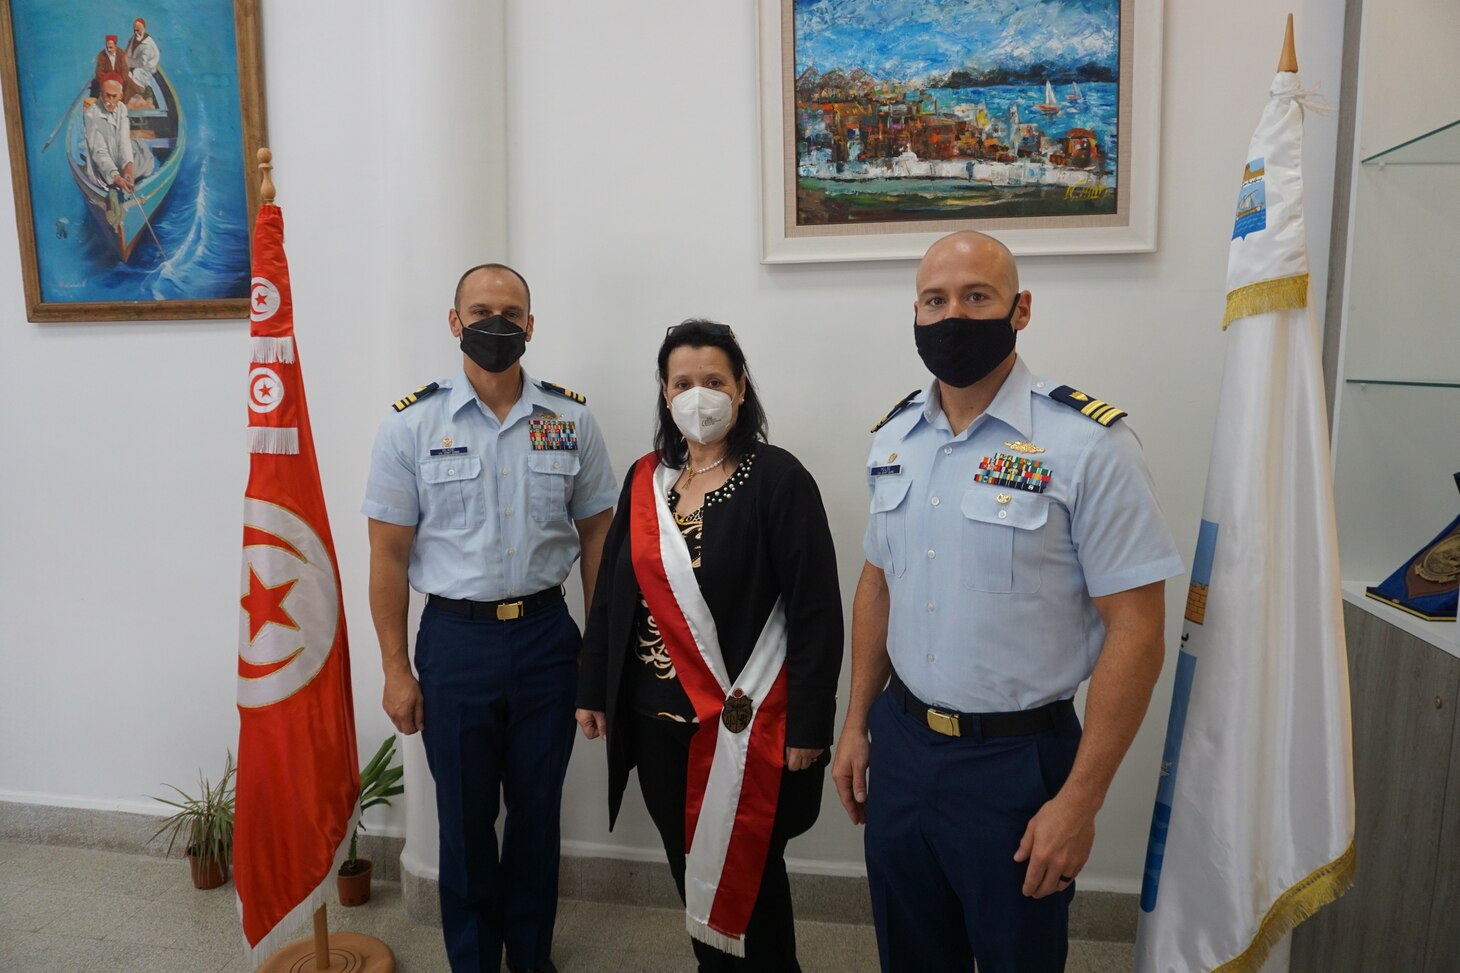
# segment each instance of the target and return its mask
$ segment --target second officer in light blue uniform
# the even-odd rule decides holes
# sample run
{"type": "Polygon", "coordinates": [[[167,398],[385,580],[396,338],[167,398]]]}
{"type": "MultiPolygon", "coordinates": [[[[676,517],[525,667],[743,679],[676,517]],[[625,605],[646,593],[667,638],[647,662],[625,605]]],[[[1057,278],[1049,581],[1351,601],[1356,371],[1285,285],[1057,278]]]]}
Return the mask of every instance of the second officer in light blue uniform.
{"type": "Polygon", "coordinates": [[[397,402],[377,433],[363,511],[370,520],[371,604],[385,671],[384,707],[401,733],[421,732],[436,787],[440,838],[440,893],[445,945],[454,973],[497,973],[504,946],[510,971],[548,971],[557,899],[560,802],[572,739],[579,630],[567,610],[562,583],[579,559],[585,598],[589,603],[617,487],[606,449],[582,395],[528,377],[519,361],[534,328],[527,282],[504,265],[490,264],[468,270],[459,283],[448,321],[464,352],[462,372],[453,379],[428,385],[397,402]],[[428,595],[416,643],[414,675],[407,647],[408,586],[428,595]],[[500,851],[494,826],[503,799],[507,810],[500,851]]]}
{"type": "Polygon", "coordinates": [[[1096,810],[1143,717],[1163,660],[1164,580],[1183,571],[1136,439],[1116,407],[1032,374],[1014,352],[1015,337],[1029,323],[1030,294],[1020,290],[1014,259],[1000,243],[981,234],[959,232],[934,244],[919,267],[914,340],[935,381],[901,401],[876,428],[867,468],[871,513],[864,541],[865,564],[854,601],[851,699],[832,774],[853,823],[865,823],[868,875],[883,971],[969,969],[976,958],[980,973],[1051,973],[1064,969],[1072,882],[1090,854],[1096,810]],[[1070,699],[1089,678],[1084,735],[1070,699]]]}

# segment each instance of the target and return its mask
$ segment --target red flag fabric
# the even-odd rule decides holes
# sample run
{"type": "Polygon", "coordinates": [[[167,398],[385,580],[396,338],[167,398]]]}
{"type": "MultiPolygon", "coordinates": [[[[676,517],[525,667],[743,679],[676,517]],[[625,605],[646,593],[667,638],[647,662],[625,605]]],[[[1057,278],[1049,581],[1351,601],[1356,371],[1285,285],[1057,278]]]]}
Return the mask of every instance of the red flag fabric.
{"type": "Polygon", "coordinates": [[[280,208],[267,204],[259,210],[254,232],[247,440],[251,462],[244,509],[238,661],[238,704],[240,715],[234,844],[235,880],[245,940],[255,964],[287,942],[323,902],[355,820],[359,778],[347,638],[338,570],[321,487],[293,330],[293,311],[280,208]]]}

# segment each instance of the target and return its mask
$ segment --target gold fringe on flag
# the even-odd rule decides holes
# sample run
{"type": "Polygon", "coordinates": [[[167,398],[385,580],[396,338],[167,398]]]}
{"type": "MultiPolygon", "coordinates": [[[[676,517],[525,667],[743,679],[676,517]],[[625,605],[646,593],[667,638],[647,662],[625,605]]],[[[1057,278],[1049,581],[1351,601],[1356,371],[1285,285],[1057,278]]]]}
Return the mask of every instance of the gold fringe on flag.
{"type": "Polygon", "coordinates": [[[1254,973],[1262,968],[1271,950],[1282,938],[1303,921],[1312,916],[1322,907],[1334,901],[1352,886],[1355,872],[1355,846],[1352,840],[1346,850],[1335,860],[1319,868],[1280,895],[1265,915],[1251,944],[1240,955],[1215,969],[1212,973],[1254,973]]]}
{"type": "Polygon", "coordinates": [[[1231,322],[1243,317],[1268,312],[1306,307],[1309,282],[1309,275],[1305,273],[1286,277],[1261,281],[1229,291],[1222,326],[1224,332],[1231,322]]]}

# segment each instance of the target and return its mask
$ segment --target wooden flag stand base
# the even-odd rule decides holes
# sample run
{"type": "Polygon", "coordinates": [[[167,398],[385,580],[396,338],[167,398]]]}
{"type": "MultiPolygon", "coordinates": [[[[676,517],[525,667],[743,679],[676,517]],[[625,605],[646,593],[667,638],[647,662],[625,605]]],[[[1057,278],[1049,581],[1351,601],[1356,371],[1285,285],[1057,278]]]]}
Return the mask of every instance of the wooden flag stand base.
{"type": "Polygon", "coordinates": [[[331,937],[328,931],[325,907],[321,906],[314,916],[314,938],[284,946],[258,968],[258,973],[394,973],[395,965],[393,953],[387,945],[374,937],[352,932],[338,933],[331,937]]]}

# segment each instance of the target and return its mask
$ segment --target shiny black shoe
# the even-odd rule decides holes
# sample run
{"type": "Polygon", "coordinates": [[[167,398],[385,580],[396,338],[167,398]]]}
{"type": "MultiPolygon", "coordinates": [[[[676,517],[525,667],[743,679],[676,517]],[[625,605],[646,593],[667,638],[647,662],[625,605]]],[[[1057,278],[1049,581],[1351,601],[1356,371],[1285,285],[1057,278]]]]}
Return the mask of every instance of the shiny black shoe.
{"type": "Polygon", "coordinates": [[[557,969],[553,962],[549,959],[545,965],[533,967],[525,967],[514,964],[510,959],[506,963],[509,973],[558,973],[557,969]]]}

